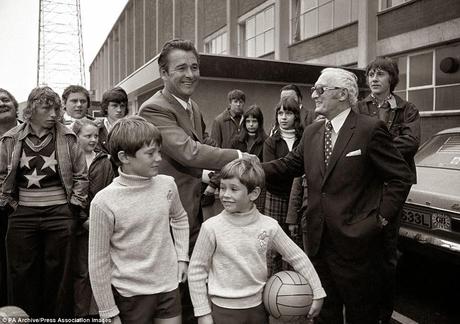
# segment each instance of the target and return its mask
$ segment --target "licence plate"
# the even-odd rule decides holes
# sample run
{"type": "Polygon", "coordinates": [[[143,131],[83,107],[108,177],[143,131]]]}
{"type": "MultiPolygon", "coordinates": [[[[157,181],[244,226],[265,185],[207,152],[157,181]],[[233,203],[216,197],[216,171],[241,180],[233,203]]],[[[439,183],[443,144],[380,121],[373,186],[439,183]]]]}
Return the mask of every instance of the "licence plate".
{"type": "Polygon", "coordinates": [[[402,222],[404,223],[413,225],[425,228],[431,228],[432,226],[432,217],[431,213],[426,212],[413,209],[409,208],[404,208],[403,211],[402,218],[402,222]]]}

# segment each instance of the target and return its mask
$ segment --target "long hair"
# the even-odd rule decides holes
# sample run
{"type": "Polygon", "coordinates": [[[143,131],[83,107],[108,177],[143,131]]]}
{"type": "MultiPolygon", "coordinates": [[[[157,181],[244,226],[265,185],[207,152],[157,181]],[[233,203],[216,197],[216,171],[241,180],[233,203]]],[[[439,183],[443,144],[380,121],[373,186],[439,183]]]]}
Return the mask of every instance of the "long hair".
{"type": "Polygon", "coordinates": [[[290,97],[285,97],[279,101],[275,109],[275,124],[272,133],[272,135],[280,132],[280,127],[277,116],[282,107],[284,111],[292,111],[294,115],[294,126],[296,137],[299,138],[303,135],[303,127],[301,122],[300,111],[300,107],[298,102],[294,98],[290,97]]]}
{"type": "Polygon", "coordinates": [[[28,97],[27,104],[23,111],[23,116],[25,121],[29,121],[36,109],[38,105],[45,105],[45,104],[50,106],[55,110],[56,114],[56,121],[59,121],[61,118],[61,101],[59,95],[55,92],[48,86],[42,87],[37,87],[32,90],[28,97]]]}
{"type": "Polygon", "coordinates": [[[246,126],[246,120],[248,117],[252,117],[257,119],[258,123],[258,127],[255,140],[260,140],[264,141],[267,136],[264,129],[264,124],[263,126],[264,121],[263,114],[259,106],[255,104],[253,104],[244,112],[243,117],[242,124],[243,126],[241,131],[239,135],[239,141],[242,142],[246,142],[248,139],[249,135],[246,126]]]}

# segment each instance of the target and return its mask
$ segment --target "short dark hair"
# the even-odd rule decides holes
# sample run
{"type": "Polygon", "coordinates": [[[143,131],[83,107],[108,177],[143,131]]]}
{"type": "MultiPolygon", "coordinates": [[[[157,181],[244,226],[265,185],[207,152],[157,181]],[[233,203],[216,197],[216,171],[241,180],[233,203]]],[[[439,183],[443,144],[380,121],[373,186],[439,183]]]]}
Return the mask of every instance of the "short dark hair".
{"type": "Polygon", "coordinates": [[[140,116],[129,116],[129,117],[118,120],[114,125],[108,135],[108,150],[114,161],[119,166],[121,163],[118,157],[118,152],[123,151],[129,156],[135,156],[136,152],[145,145],[148,145],[153,142],[160,146],[161,146],[162,140],[161,134],[157,127],[140,116]]]}
{"type": "Polygon", "coordinates": [[[104,116],[108,116],[107,115],[108,106],[110,102],[114,102],[119,104],[123,103],[126,105],[125,116],[128,114],[128,96],[126,92],[123,88],[119,87],[115,87],[103,93],[101,104],[101,109],[104,116]]]}
{"type": "Polygon", "coordinates": [[[16,111],[18,108],[18,103],[14,96],[8,91],[6,89],[0,88],[0,93],[4,93],[9,97],[12,102],[14,107],[15,107],[16,111]]]}
{"type": "Polygon", "coordinates": [[[174,50],[178,49],[189,52],[190,50],[194,54],[199,65],[199,55],[194,45],[190,40],[177,39],[173,39],[168,41],[164,44],[158,59],[158,63],[160,71],[163,69],[168,72],[169,59],[168,61],[168,54],[174,50]]]}
{"type": "Polygon", "coordinates": [[[236,159],[226,164],[221,170],[220,174],[221,180],[226,179],[230,179],[235,178],[239,180],[247,189],[249,193],[253,191],[256,187],[263,188],[265,184],[265,174],[261,166],[260,162],[251,159],[247,159],[239,158],[241,159],[236,159]]]}
{"type": "Polygon", "coordinates": [[[375,70],[380,69],[389,73],[390,79],[390,91],[392,94],[394,90],[399,82],[399,69],[397,63],[392,59],[388,57],[378,57],[368,64],[366,68],[366,79],[368,83],[368,76],[371,71],[375,70]]]}
{"type": "Polygon", "coordinates": [[[294,128],[296,132],[296,135],[299,139],[303,133],[303,128],[300,115],[300,104],[292,97],[285,97],[280,100],[277,105],[275,109],[275,122],[274,133],[279,131],[280,127],[277,116],[282,107],[284,110],[293,112],[295,117],[294,122],[294,128]]]}
{"type": "Polygon", "coordinates": [[[63,92],[62,95],[63,104],[65,105],[70,94],[73,93],[82,93],[86,96],[87,102],[87,108],[89,108],[91,104],[89,91],[85,88],[83,86],[77,85],[71,85],[67,87],[66,87],[63,92]]]}
{"type": "Polygon", "coordinates": [[[55,92],[48,86],[42,87],[37,87],[32,90],[29,95],[27,101],[27,105],[23,111],[23,116],[25,121],[29,121],[32,116],[34,111],[36,110],[37,104],[45,104],[51,106],[55,110],[56,114],[56,121],[60,120],[61,116],[61,101],[59,95],[55,92]]]}
{"type": "Polygon", "coordinates": [[[228,101],[230,102],[234,99],[238,100],[242,100],[244,102],[246,101],[246,97],[244,92],[243,91],[238,89],[233,89],[235,90],[231,90],[228,94],[228,101]]]}
{"type": "Polygon", "coordinates": [[[300,101],[301,102],[303,98],[300,88],[297,85],[293,84],[289,84],[282,87],[280,92],[284,91],[288,91],[290,90],[295,91],[296,94],[300,101]]]}

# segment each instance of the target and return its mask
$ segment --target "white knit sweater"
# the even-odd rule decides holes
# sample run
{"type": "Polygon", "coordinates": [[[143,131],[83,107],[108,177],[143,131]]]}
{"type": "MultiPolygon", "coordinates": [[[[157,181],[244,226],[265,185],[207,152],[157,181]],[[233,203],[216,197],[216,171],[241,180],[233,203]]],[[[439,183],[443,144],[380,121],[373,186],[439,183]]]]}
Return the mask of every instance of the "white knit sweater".
{"type": "Polygon", "coordinates": [[[189,284],[191,297],[194,308],[195,316],[202,316],[211,313],[210,301],[221,307],[233,309],[242,309],[258,306],[262,301],[262,294],[267,278],[267,268],[266,259],[267,249],[271,248],[280,253],[286,261],[290,263],[296,271],[303,275],[312,286],[314,299],[322,298],[326,295],[319,278],[308,257],[284,232],[275,220],[259,213],[254,206],[250,212],[231,214],[225,211],[214,217],[209,219],[203,224],[196,243],[189,267],[189,284]]]}
{"type": "Polygon", "coordinates": [[[176,185],[172,177],[161,175],[151,178],[129,175],[120,172],[119,176],[107,187],[99,192],[92,201],[90,209],[89,252],[89,270],[92,289],[102,318],[112,317],[120,313],[113,298],[112,285],[123,296],[147,295],[171,291],[178,287],[178,261],[188,261],[189,231],[187,215],[181,203],[176,185]],[[171,237],[170,226],[175,239],[171,237]]]}

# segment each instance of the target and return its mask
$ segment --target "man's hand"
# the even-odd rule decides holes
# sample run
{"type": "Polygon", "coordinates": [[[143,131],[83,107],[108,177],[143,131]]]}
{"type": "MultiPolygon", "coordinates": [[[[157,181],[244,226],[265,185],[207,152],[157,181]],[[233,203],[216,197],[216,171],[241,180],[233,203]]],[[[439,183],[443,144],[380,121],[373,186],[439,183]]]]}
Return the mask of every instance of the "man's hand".
{"type": "Polygon", "coordinates": [[[179,261],[178,264],[178,278],[179,282],[183,283],[187,280],[188,264],[187,262],[183,261],[179,261]]]}
{"type": "Polygon", "coordinates": [[[118,314],[117,316],[116,316],[112,318],[111,319],[110,323],[113,324],[122,324],[122,322],[118,314]]]}
{"type": "Polygon", "coordinates": [[[312,305],[309,312],[307,316],[308,319],[311,320],[319,315],[320,312],[324,301],[324,298],[320,298],[322,299],[314,299],[312,303],[312,305]]]}
{"type": "Polygon", "coordinates": [[[198,324],[214,324],[213,319],[211,315],[212,314],[208,314],[200,317],[198,317],[198,324]]]}
{"type": "Polygon", "coordinates": [[[289,224],[288,227],[289,230],[291,235],[291,238],[296,236],[298,233],[298,225],[296,224],[289,224]]]}
{"type": "Polygon", "coordinates": [[[242,152],[242,158],[245,159],[251,160],[257,162],[261,163],[260,162],[259,158],[255,155],[247,153],[248,152],[242,152]]]}

